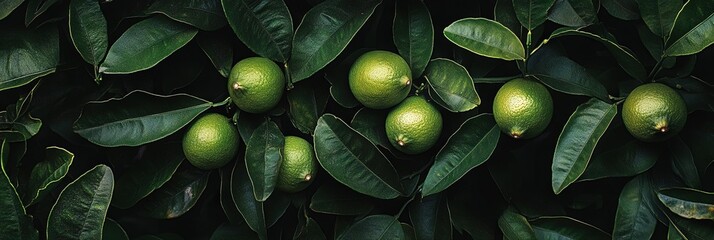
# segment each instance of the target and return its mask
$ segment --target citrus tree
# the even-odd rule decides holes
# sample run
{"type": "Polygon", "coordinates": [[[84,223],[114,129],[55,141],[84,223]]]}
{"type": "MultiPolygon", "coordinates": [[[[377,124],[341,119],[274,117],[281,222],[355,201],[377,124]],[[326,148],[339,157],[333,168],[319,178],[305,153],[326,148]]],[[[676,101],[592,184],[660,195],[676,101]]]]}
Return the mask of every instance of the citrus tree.
{"type": "Polygon", "coordinates": [[[0,239],[561,239],[708,239],[714,236],[714,71],[714,49],[714,4],[709,0],[514,0],[483,1],[355,0],[144,0],[136,1],[54,0],[0,0],[0,107],[0,233],[0,239]]]}

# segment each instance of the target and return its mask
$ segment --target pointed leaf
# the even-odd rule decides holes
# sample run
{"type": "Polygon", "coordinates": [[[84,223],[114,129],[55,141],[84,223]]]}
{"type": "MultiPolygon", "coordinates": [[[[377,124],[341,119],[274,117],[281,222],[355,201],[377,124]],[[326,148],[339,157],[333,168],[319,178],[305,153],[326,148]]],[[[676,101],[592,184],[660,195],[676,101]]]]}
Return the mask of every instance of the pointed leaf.
{"type": "Polygon", "coordinates": [[[614,118],[617,112],[617,106],[614,104],[608,104],[596,99],[591,99],[587,102],[580,105],[570,117],[564,127],[558,139],[553,158],[552,169],[552,187],[554,192],[558,194],[580,177],[586,169],[596,145],[599,140],[605,132],[614,118]]]}
{"type": "Polygon", "coordinates": [[[0,51],[0,91],[25,85],[37,78],[47,75],[54,72],[56,67],[59,63],[59,39],[57,27],[52,24],[47,24],[37,29],[31,30],[9,30],[3,29],[0,33],[0,42],[4,43],[0,51]]]}
{"type": "Polygon", "coordinates": [[[689,188],[671,188],[667,189],[659,190],[658,196],[659,200],[673,212],[676,214],[685,218],[696,219],[714,219],[714,212],[711,211],[714,209],[714,193],[711,193],[689,188]]]}
{"type": "Polygon", "coordinates": [[[309,207],[313,211],[321,213],[337,215],[361,215],[369,213],[374,207],[372,203],[372,199],[369,197],[351,190],[340,185],[328,183],[320,186],[312,196],[309,207]]]}
{"type": "Polygon", "coordinates": [[[678,56],[695,54],[703,50],[714,42],[714,5],[708,0],[689,0],[684,5],[677,15],[668,39],[667,40],[667,47],[664,54],[666,56],[678,56]]]}
{"type": "Polygon", "coordinates": [[[108,46],[107,23],[101,10],[98,1],[94,0],[72,0],[70,3],[68,18],[69,18],[69,30],[72,41],[75,47],[85,61],[97,67],[102,61],[106,55],[108,46]]]}
{"type": "Polygon", "coordinates": [[[671,30],[679,10],[682,8],[683,4],[682,0],[636,0],[642,18],[649,29],[655,34],[663,39],[667,38],[671,30]]]}
{"type": "Polygon", "coordinates": [[[356,222],[342,233],[336,240],[363,239],[383,240],[389,239],[404,239],[405,237],[400,222],[392,216],[384,215],[372,215],[356,222]]]}
{"type": "Polygon", "coordinates": [[[112,170],[107,165],[98,165],[86,172],[72,182],[62,191],[49,214],[47,222],[47,239],[101,239],[106,216],[112,196],[114,187],[114,178],[112,170]]]}
{"type": "Polygon", "coordinates": [[[264,203],[256,200],[253,192],[253,188],[250,182],[247,171],[244,164],[240,163],[240,161],[235,161],[234,167],[231,176],[231,194],[236,207],[249,227],[260,236],[261,239],[267,239],[266,224],[266,219],[263,207],[264,203]]]}
{"type": "Polygon", "coordinates": [[[398,50],[400,55],[406,60],[411,69],[413,76],[417,77],[420,76],[428,64],[432,54],[434,39],[434,30],[430,13],[427,7],[422,1],[414,0],[408,0],[406,1],[395,1],[395,15],[393,23],[393,37],[394,43],[398,50]]]}
{"type": "Polygon", "coordinates": [[[636,0],[601,0],[601,4],[607,11],[611,15],[617,18],[624,20],[635,20],[640,18],[639,12],[636,0]]]}
{"type": "Polygon", "coordinates": [[[253,187],[254,195],[255,199],[262,202],[266,200],[272,193],[277,183],[278,175],[283,156],[284,137],[277,125],[271,121],[265,121],[252,134],[249,141],[246,146],[245,161],[247,172],[253,187]]]}
{"type": "Polygon", "coordinates": [[[536,239],[535,233],[533,229],[527,219],[522,215],[516,212],[516,211],[513,207],[509,207],[502,213],[498,220],[498,225],[504,235],[505,239],[536,239]]]}
{"type": "Polygon", "coordinates": [[[223,77],[228,77],[233,66],[233,47],[229,41],[221,35],[209,32],[203,32],[198,35],[196,39],[198,44],[203,51],[208,57],[214,66],[223,77]]]}
{"type": "Polygon", "coordinates": [[[148,69],[154,66],[180,48],[187,44],[197,34],[197,30],[189,26],[174,21],[162,16],[156,16],[139,22],[128,29],[111,46],[105,60],[101,65],[99,71],[106,74],[125,74],[132,73],[148,69]]]}
{"type": "Polygon", "coordinates": [[[460,47],[482,56],[507,60],[525,60],[525,50],[521,42],[513,32],[501,24],[492,20],[481,18],[465,18],[454,22],[445,28],[443,32],[446,38],[460,47]]]}
{"type": "Polygon", "coordinates": [[[554,4],[555,0],[512,0],[514,8],[516,15],[522,26],[523,26],[530,31],[541,25],[545,22],[549,8],[554,4]]]}
{"type": "Polygon", "coordinates": [[[497,146],[500,135],[500,131],[492,115],[488,114],[483,114],[467,119],[449,139],[443,148],[436,155],[434,164],[430,169],[423,186],[422,195],[427,196],[444,190],[457,181],[472,169],[484,163],[491,155],[497,146]]]}
{"type": "Polygon", "coordinates": [[[352,39],[382,1],[376,0],[355,1],[345,0],[327,0],[315,6],[306,13],[302,21],[296,30],[293,42],[291,57],[288,63],[289,73],[294,84],[311,76],[324,67],[338,56],[352,39]]]}
{"type": "Polygon", "coordinates": [[[0,20],[4,19],[6,17],[11,13],[20,5],[25,1],[23,0],[5,0],[1,2],[0,3],[0,20]]]}
{"type": "Polygon", "coordinates": [[[285,3],[281,0],[269,0],[265,1],[249,0],[221,0],[224,12],[229,24],[237,36],[246,46],[259,55],[280,62],[286,62],[290,58],[291,44],[293,33],[293,25],[291,16],[285,3]]]}
{"type": "Polygon", "coordinates": [[[179,217],[191,209],[196,203],[201,196],[208,183],[210,172],[197,169],[191,166],[178,171],[172,175],[171,179],[158,189],[153,192],[142,200],[138,202],[135,209],[141,214],[158,219],[170,219],[179,217]]]}
{"type": "Polygon", "coordinates": [[[33,227],[32,218],[26,215],[25,209],[16,191],[16,190],[6,172],[4,164],[9,156],[9,148],[10,144],[6,140],[0,139],[0,171],[0,198],[0,239],[5,240],[31,240],[38,239],[38,231],[33,227]]]}
{"type": "Polygon", "coordinates": [[[365,137],[354,130],[340,119],[331,114],[325,114],[318,121],[314,136],[314,144],[317,158],[322,167],[339,182],[360,193],[382,199],[392,199],[402,194],[403,190],[397,173],[390,161],[365,137]]]}
{"type": "Polygon", "coordinates": [[[657,220],[651,211],[651,207],[645,198],[645,195],[649,188],[645,186],[647,178],[643,175],[636,177],[626,184],[619,197],[619,201],[616,214],[613,234],[615,239],[649,239],[654,232],[657,220]]]}
{"type": "Polygon", "coordinates": [[[596,8],[591,0],[556,0],[548,15],[548,19],[559,24],[571,27],[581,27],[591,25],[597,21],[597,15],[596,8]]]}
{"type": "Polygon", "coordinates": [[[573,61],[567,58],[562,56],[542,57],[534,54],[530,61],[528,69],[535,77],[546,85],[558,91],[569,94],[595,97],[604,101],[609,101],[608,94],[604,86],[588,73],[584,67],[573,61]]]}
{"type": "Polygon", "coordinates": [[[136,90],[121,98],[110,99],[105,101],[91,102],[84,106],[81,116],[73,125],[74,131],[91,142],[104,147],[127,146],[137,146],[161,139],[177,131],[189,123],[197,116],[210,107],[213,103],[185,94],[162,96],[142,91],[136,90]]]}
{"type": "Polygon", "coordinates": [[[203,30],[208,31],[218,30],[226,24],[226,20],[224,14],[221,9],[221,4],[219,0],[183,0],[179,1],[171,0],[159,0],[154,2],[144,11],[149,14],[154,13],[159,13],[165,15],[173,20],[188,24],[203,30]]]}
{"type": "Polygon", "coordinates": [[[464,112],[475,108],[481,103],[481,99],[475,89],[473,80],[466,69],[459,64],[451,60],[443,58],[431,60],[425,72],[425,77],[433,91],[429,91],[430,95],[433,99],[439,98],[442,101],[435,101],[443,107],[453,112],[464,112]]]}
{"type": "Polygon", "coordinates": [[[534,220],[530,221],[532,227],[538,239],[611,239],[611,236],[605,232],[589,224],[572,218],[560,216],[555,216],[551,217],[548,216],[544,217],[540,217],[534,220]]]}
{"type": "Polygon", "coordinates": [[[37,164],[33,167],[27,187],[26,186],[27,191],[23,199],[26,206],[39,202],[46,194],[54,189],[58,182],[64,178],[68,172],[74,158],[74,154],[62,148],[53,146],[47,148],[45,152],[45,160],[37,164]]]}
{"type": "Polygon", "coordinates": [[[25,26],[30,26],[31,23],[50,8],[52,6],[58,2],[60,1],[58,0],[28,0],[25,17],[25,26]]]}
{"type": "Polygon", "coordinates": [[[409,208],[409,214],[412,225],[413,224],[417,239],[441,239],[448,240],[452,239],[452,230],[450,214],[447,205],[447,197],[443,194],[437,194],[414,201],[409,208]]]}

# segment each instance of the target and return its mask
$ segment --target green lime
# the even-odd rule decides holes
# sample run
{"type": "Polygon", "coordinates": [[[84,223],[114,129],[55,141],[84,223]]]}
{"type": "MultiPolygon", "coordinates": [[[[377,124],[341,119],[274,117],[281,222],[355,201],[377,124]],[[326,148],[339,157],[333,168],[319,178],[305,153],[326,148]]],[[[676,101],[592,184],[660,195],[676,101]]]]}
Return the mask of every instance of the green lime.
{"type": "Polygon", "coordinates": [[[648,83],[637,87],[629,95],[624,102],[622,110],[622,118],[627,129],[637,139],[648,142],[663,141],[679,133],[685,125],[687,118],[687,108],[685,103],[681,96],[671,88],[661,83],[648,83]]]}
{"type": "Polygon", "coordinates": [[[228,92],[234,104],[239,108],[244,111],[252,113],[261,113],[270,110],[276,106],[281,99],[285,86],[285,78],[279,66],[269,59],[260,57],[250,57],[242,60],[235,64],[230,73],[228,84],[228,92]]]}
{"type": "Polygon", "coordinates": [[[410,90],[412,81],[412,76],[411,71],[406,61],[398,55],[387,51],[375,50],[363,54],[355,61],[350,70],[349,75],[349,86],[356,99],[366,107],[374,109],[385,109],[396,105],[406,98],[410,90]]]}
{"type": "Polygon", "coordinates": [[[521,138],[525,139],[532,138],[542,133],[549,124],[553,113],[553,103],[552,98],[547,88],[540,83],[536,81],[519,78],[509,81],[500,88],[495,96],[493,104],[493,114],[496,122],[503,132],[516,139],[521,138]]]}
{"type": "Polygon", "coordinates": [[[385,122],[386,133],[391,144],[400,151],[409,154],[417,154],[425,152],[435,144],[441,133],[443,120],[440,112],[431,104],[422,97],[418,96],[413,96],[407,98],[389,112],[385,122]]]}
{"type": "Polygon", "coordinates": [[[300,191],[308,187],[314,178],[318,168],[312,145],[307,141],[299,137],[293,136],[285,136],[284,157],[280,167],[277,184],[278,189],[283,191],[292,193],[300,191]]]}
{"type": "Polygon", "coordinates": [[[206,170],[214,169],[222,167],[233,159],[238,149],[239,139],[238,131],[231,122],[231,120],[222,115],[214,113],[210,113],[202,116],[192,124],[183,137],[182,146],[186,159],[193,165],[198,168],[206,170]]]}

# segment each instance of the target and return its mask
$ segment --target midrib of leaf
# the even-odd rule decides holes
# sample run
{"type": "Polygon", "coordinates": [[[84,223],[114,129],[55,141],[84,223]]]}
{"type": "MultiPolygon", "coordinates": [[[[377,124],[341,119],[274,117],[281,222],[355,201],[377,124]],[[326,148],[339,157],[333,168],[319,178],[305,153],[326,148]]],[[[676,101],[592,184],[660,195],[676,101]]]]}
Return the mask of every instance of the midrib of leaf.
{"type": "Polygon", "coordinates": [[[177,112],[186,111],[195,109],[206,108],[206,109],[212,104],[208,103],[202,103],[202,104],[180,109],[176,109],[164,112],[155,113],[136,117],[128,118],[102,124],[95,126],[79,129],[77,130],[83,132],[90,131],[94,130],[108,126],[119,125],[129,122],[136,121],[143,118],[152,118],[158,115],[169,114],[177,112]]]}
{"type": "MultiPolygon", "coordinates": [[[[89,50],[91,53],[91,59],[93,59],[92,65],[96,66],[103,60],[101,59],[96,59],[97,53],[95,46],[91,46],[90,45],[89,50]]],[[[90,44],[94,44],[94,42],[90,36],[86,34],[88,32],[84,31],[80,31],[84,33],[82,37],[86,38],[84,39],[89,39],[90,44]]],[[[80,17],[75,18],[79,21],[80,26],[84,26],[85,19],[80,17]]],[[[74,42],[74,38],[72,36],[72,24],[67,24],[69,25],[70,39],[71,37],[73,42],[74,42]]],[[[69,19],[73,19],[72,11],[69,11],[68,16],[69,19]]],[[[77,44],[73,44],[80,54],[81,55],[82,55],[82,51],[75,45],[77,44]]],[[[76,1],[78,0],[72,0],[74,1],[72,2],[76,1]]],[[[71,2],[70,5],[72,5],[71,2]]]]}
{"type": "Polygon", "coordinates": [[[262,30],[265,34],[269,36],[269,41],[275,46],[278,51],[278,53],[285,63],[287,60],[282,51],[282,50],[274,38],[274,36],[269,32],[267,30],[263,21],[257,17],[257,16],[247,4],[242,0],[235,0],[241,3],[240,4],[244,5],[245,7],[253,18],[256,19],[260,26],[260,30],[262,30]]]}
{"type": "MultiPolygon", "coordinates": [[[[638,214],[642,208],[643,207],[647,208],[644,210],[650,211],[648,207],[644,204],[644,200],[642,198],[642,188],[638,187],[637,196],[638,197],[637,202],[638,203],[637,210],[638,211],[634,212],[630,215],[631,219],[635,219],[639,216],[638,214]]],[[[634,238],[633,234],[635,230],[640,229],[636,226],[638,226],[639,221],[635,220],[630,229],[629,227],[627,233],[623,238],[624,239],[632,239],[634,238]]],[[[638,186],[642,184],[638,182],[638,186]]]]}
{"type": "Polygon", "coordinates": [[[380,240],[385,238],[382,238],[385,236],[389,229],[393,226],[396,221],[395,222],[393,218],[390,222],[390,224],[385,228],[383,230],[380,234],[378,238],[376,238],[380,240]]]}
{"type": "MultiPolygon", "coordinates": [[[[496,126],[494,126],[487,132],[483,136],[469,151],[464,157],[460,158],[454,168],[451,168],[442,178],[438,180],[434,186],[436,187],[437,185],[441,184],[446,177],[452,175],[454,171],[457,167],[461,166],[467,157],[471,156],[471,155],[475,150],[477,148],[485,141],[486,136],[490,134],[495,128],[496,130],[496,126]]],[[[480,165],[481,164],[471,167],[474,168],[480,165]]],[[[437,152],[437,156],[439,155],[437,152]]]]}
{"type": "MultiPolygon", "coordinates": [[[[86,232],[85,229],[87,229],[89,216],[92,211],[92,207],[95,206],[95,203],[97,199],[98,191],[94,190],[96,191],[92,191],[92,198],[91,203],[87,209],[85,214],[83,223],[79,233],[79,238],[82,239],[85,232],[86,232]]],[[[96,189],[100,188],[104,180],[105,174],[104,174],[96,187],[96,189]]],[[[104,226],[100,227],[101,228],[104,226]]]]}
{"type": "MultiPolygon", "coordinates": [[[[513,58],[514,54],[516,59],[521,59],[521,57],[517,54],[513,53],[509,51],[504,51],[497,47],[497,46],[490,44],[486,43],[488,42],[479,41],[475,39],[471,38],[468,38],[467,36],[459,34],[456,34],[452,32],[449,32],[452,34],[463,39],[470,40],[480,43],[489,47],[497,50],[498,51],[509,55],[509,57],[513,58]]],[[[466,47],[458,43],[454,43],[457,45],[461,47],[466,47]]],[[[482,55],[490,57],[495,57],[497,56],[485,55],[487,54],[482,54],[482,55]]]]}
{"type": "Polygon", "coordinates": [[[47,180],[52,178],[45,178],[40,184],[39,188],[35,191],[34,190],[31,196],[30,201],[31,202],[27,205],[34,203],[34,202],[39,195],[40,192],[47,189],[47,188],[50,184],[58,182],[63,178],[65,177],[68,172],[69,171],[64,171],[64,173],[59,176],[57,176],[61,169],[65,169],[66,165],[68,170],[68,165],[67,163],[71,164],[71,161],[69,161],[64,163],[61,167],[54,170],[50,175],[50,176],[55,178],[47,182],[47,180]]]}
{"type": "MultiPolygon", "coordinates": [[[[672,46],[673,46],[680,42],[681,40],[686,38],[686,36],[693,32],[696,29],[700,26],[707,22],[712,18],[714,17],[714,13],[712,13],[702,21],[694,27],[681,36],[681,37],[671,44],[667,49],[668,50],[672,48],[672,46]]],[[[675,25],[676,24],[673,24],[673,29],[675,25]]]]}
{"type": "MultiPolygon", "coordinates": [[[[28,78],[37,78],[48,75],[49,74],[55,71],[56,69],[55,67],[51,67],[46,69],[27,74],[7,80],[0,82],[0,90],[10,89],[1,87],[1,85],[12,85],[10,84],[6,84],[9,83],[20,82],[28,78]]],[[[12,87],[16,87],[18,86],[14,86],[12,87]]]]}
{"type": "MultiPolygon", "coordinates": [[[[169,45],[166,43],[178,42],[176,39],[181,35],[191,35],[195,36],[198,32],[189,28],[185,28],[187,29],[180,30],[174,33],[169,35],[165,35],[161,38],[160,38],[152,44],[144,48],[138,49],[134,49],[133,54],[124,55],[123,59],[126,61],[115,62],[120,64],[129,61],[135,61],[139,55],[143,54],[147,49],[151,49],[155,46],[162,45],[162,46],[169,45]]],[[[189,40],[179,46],[179,48],[188,44],[189,40]]],[[[158,64],[158,62],[151,65],[154,66],[158,64]]],[[[178,50],[178,48],[171,52],[173,53],[176,50],[178,50]]],[[[104,70],[105,72],[107,68],[106,65],[104,70]]],[[[165,59],[168,55],[165,57],[160,58],[165,59]]],[[[133,69],[132,72],[136,72],[133,69]]],[[[112,71],[111,73],[117,73],[112,71]]],[[[148,69],[146,68],[140,68],[143,69],[148,69]]],[[[167,30],[172,30],[171,28],[167,30]]],[[[103,64],[107,62],[105,61],[103,64]]],[[[114,67],[116,68],[116,64],[114,67]]],[[[111,53],[111,47],[110,50],[111,53]]]]}
{"type": "Polygon", "coordinates": [[[549,233],[555,235],[559,236],[558,240],[559,239],[576,240],[576,239],[569,236],[567,236],[558,232],[557,231],[546,228],[542,228],[537,226],[534,226],[533,229],[538,229],[541,231],[549,233]]]}
{"type": "Polygon", "coordinates": [[[473,101],[470,99],[462,96],[445,90],[445,88],[437,87],[433,85],[431,86],[436,90],[437,95],[441,96],[440,92],[442,92],[447,95],[450,96],[455,96],[459,98],[459,99],[463,99],[463,101],[471,103],[475,105],[479,105],[474,101],[473,101]]]}

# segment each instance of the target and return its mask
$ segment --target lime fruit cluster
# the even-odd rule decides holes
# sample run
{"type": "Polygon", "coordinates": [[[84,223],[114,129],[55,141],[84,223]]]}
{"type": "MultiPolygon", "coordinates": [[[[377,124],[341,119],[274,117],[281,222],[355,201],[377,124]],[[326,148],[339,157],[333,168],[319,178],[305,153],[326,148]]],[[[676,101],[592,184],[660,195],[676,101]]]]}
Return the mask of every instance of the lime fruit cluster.
{"type": "Polygon", "coordinates": [[[550,123],[553,112],[553,100],[547,88],[538,82],[521,78],[517,78],[509,81],[500,88],[495,96],[493,104],[493,112],[495,120],[502,132],[516,139],[526,139],[535,137],[542,133],[550,123]]]}
{"type": "Polygon", "coordinates": [[[250,57],[242,60],[235,64],[230,73],[228,81],[228,92],[234,104],[241,110],[252,113],[262,113],[270,110],[276,106],[280,100],[283,94],[285,86],[285,77],[279,66],[269,59],[260,57],[250,57]]]}
{"type": "Polygon", "coordinates": [[[624,101],[622,112],[622,118],[625,126],[634,137],[642,141],[651,142],[663,141],[679,133],[685,125],[687,118],[687,108],[685,103],[681,96],[671,88],[661,83],[649,83],[636,87],[624,101]]]}
{"type": "Polygon", "coordinates": [[[220,114],[213,113],[202,116],[191,125],[183,137],[182,148],[186,158],[192,165],[200,169],[207,170],[219,168],[223,166],[232,160],[236,154],[238,148],[239,140],[238,131],[231,122],[231,120],[220,114]]]}
{"type": "Polygon", "coordinates": [[[443,120],[441,114],[438,109],[428,102],[423,97],[417,96],[413,96],[407,98],[389,112],[385,122],[386,134],[391,144],[400,151],[409,154],[417,154],[425,152],[429,149],[437,142],[442,130],[443,120]]]}
{"type": "Polygon", "coordinates": [[[406,61],[398,55],[387,51],[375,50],[363,54],[354,62],[349,72],[349,84],[351,91],[357,100],[367,108],[378,109],[384,109],[392,107],[399,103],[406,98],[411,88],[412,80],[412,73],[406,61]]]}
{"type": "Polygon", "coordinates": [[[292,193],[300,191],[308,187],[313,180],[318,169],[317,162],[313,150],[313,146],[307,141],[302,138],[294,136],[285,136],[284,157],[280,167],[277,184],[277,188],[286,192],[292,193]]]}

